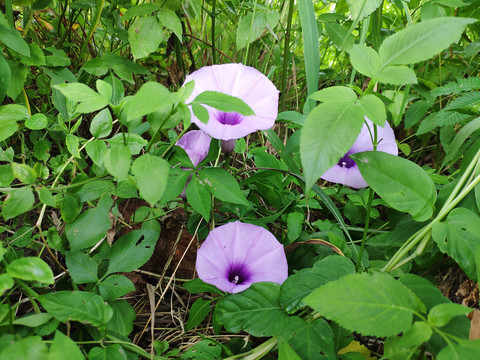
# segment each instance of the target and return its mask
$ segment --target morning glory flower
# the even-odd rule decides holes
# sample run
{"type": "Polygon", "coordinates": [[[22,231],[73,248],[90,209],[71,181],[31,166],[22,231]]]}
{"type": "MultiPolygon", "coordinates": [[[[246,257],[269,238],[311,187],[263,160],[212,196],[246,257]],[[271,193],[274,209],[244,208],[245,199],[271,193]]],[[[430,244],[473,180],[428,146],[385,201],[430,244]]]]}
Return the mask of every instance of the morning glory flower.
{"type": "MultiPolygon", "coordinates": [[[[182,148],[187,154],[189,156],[190,160],[195,167],[202,161],[203,161],[208,154],[211,140],[211,137],[206,134],[201,130],[192,130],[183,135],[177,142],[176,145],[182,148]]],[[[187,180],[185,187],[180,195],[184,200],[186,197],[186,188],[191,180],[192,175],[190,175],[187,180]]],[[[187,171],[192,169],[186,168],[182,168],[187,171]]]]}
{"type": "Polygon", "coordinates": [[[258,130],[267,130],[273,126],[278,112],[278,102],[279,92],[271,81],[264,75],[254,68],[240,64],[225,64],[204,67],[187,76],[185,83],[195,80],[195,87],[187,102],[191,102],[199,94],[205,91],[215,91],[240,98],[251,107],[256,115],[246,116],[233,112],[223,112],[208,106],[209,120],[206,124],[200,121],[193,113],[191,108],[191,121],[213,138],[222,140],[221,144],[224,151],[228,150],[233,151],[236,140],[258,130]]]}
{"type": "Polygon", "coordinates": [[[183,135],[175,144],[185,150],[190,159],[192,163],[195,167],[202,161],[204,160],[207,155],[209,151],[211,139],[207,134],[200,130],[192,130],[183,135]]]}
{"type": "Polygon", "coordinates": [[[279,243],[272,233],[259,226],[235,221],[218,227],[211,231],[206,239],[197,252],[196,268],[199,278],[207,283],[214,285],[221,290],[231,293],[235,293],[245,290],[253,283],[267,281],[281,284],[288,277],[288,267],[283,245],[279,243]]]}
{"type": "MultiPolygon", "coordinates": [[[[374,132],[373,128],[374,124],[365,116],[365,122],[355,142],[347,153],[340,159],[338,163],[324,173],[321,178],[330,182],[338,183],[355,188],[363,188],[368,186],[354,160],[350,159],[349,155],[360,152],[373,150],[373,146],[372,137],[374,132]]],[[[386,120],[384,127],[377,126],[377,150],[385,152],[394,155],[398,155],[398,148],[395,139],[394,132],[386,120]]]]}

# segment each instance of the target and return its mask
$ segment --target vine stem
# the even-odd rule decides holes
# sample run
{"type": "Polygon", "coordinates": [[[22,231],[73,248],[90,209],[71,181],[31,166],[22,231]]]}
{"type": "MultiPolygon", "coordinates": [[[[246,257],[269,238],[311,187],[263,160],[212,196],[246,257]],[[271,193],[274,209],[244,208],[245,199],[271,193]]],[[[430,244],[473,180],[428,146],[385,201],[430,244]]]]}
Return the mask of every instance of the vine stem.
{"type": "Polygon", "coordinates": [[[460,191],[463,185],[470,176],[470,175],[480,161],[480,148],[459,180],[455,187],[435,218],[431,222],[411,236],[394,255],[382,270],[387,272],[392,271],[405,263],[422,254],[425,247],[431,236],[431,230],[434,224],[441,221],[464,197],[480,183],[480,175],[478,175],[468,182],[464,188],[460,191]],[[419,246],[416,251],[405,259],[402,260],[412,248],[417,245],[419,246]]]}
{"type": "Polygon", "coordinates": [[[254,360],[262,358],[264,356],[277,345],[278,341],[278,337],[274,336],[257,347],[250,351],[245,353],[239,354],[226,358],[226,360],[240,359],[240,358],[244,360],[254,360]]]}
{"type": "Polygon", "coordinates": [[[281,111],[285,111],[286,88],[287,80],[287,73],[289,54],[289,50],[291,31],[293,12],[294,4],[294,0],[289,0],[289,6],[287,18],[287,25],[284,42],[284,51],[283,66],[281,86],[281,96],[280,107],[281,111]]]}

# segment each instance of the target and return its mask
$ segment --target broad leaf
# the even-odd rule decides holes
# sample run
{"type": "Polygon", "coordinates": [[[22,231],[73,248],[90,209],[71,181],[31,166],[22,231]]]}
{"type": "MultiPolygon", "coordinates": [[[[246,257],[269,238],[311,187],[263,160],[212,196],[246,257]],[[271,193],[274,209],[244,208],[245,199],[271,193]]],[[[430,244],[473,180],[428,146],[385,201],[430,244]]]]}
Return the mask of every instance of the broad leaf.
{"type": "Polygon", "coordinates": [[[364,45],[355,44],[350,51],[350,59],[353,66],[358,72],[371,78],[376,76],[380,68],[380,59],[378,53],[373,49],[364,45]]]}
{"type": "Polygon", "coordinates": [[[182,35],[183,31],[182,28],[182,24],[180,20],[173,10],[165,9],[161,9],[157,12],[157,16],[160,23],[161,24],[165,27],[173,32],[181,42],[182,40],[182,35]]]}
{"type": "Polygon", "coordinates": [[[452,43],[458,41],[466,26],[477,21],[476,19],[463,18],[457,17],[443,17],[426,20],[409,26],[384,40],[379,49],[379,53],[383,69],[389,65],[398,65],[415,63],[429,59],[446,48],[452,43]]]}
{"type": "Polygon", "coordinates": [[[178,102],[178,98],[172,94],[161,84],[154,82],[148,82],[143,84],[139,91],[134,96],[124,107],[124,111],[126,112],[126,120],[129,121],[140,118],[145,115],[158,111],[163,111],[174,108],[178,102]]]}
{"type": "Polygon", "coordinates": [[[218,168],[205,168],[198,171],[201,186],[207,186],[214,196],[223,201],[249,206],[249,203],[243,194],[238,184],[233,176],[225,170],[218,168]]]}
{"type": "Polygon", "coordinates": [[[144,230],[134,230],[121,237],[113,245],[109,257],[109,264],[106,275],[118,272],[127,272],[135,270],[145,264],[151,256],[154,250],[156,242],[158,238],[158,233],[154,231],[144,230]]]}
{"type": "Polygon", "coordinates": [[[60,321],[63,322],[70,320],[89,323],[94,326],[103,328],[113,315],[112,310],[109,305],[105,303],[102,297],[92,293],[80,291],[58,291],[39,296],[39,300],[46,311],[60,321]]]}
{"type": "Polygon", "coordinates": [[[457,344],[452,342],[448,343],[446,347],[441,350],[438,354],[436,358],[438,360],[476,360],[480,352],[480,340],[462,340],[457,344]]]}
{"type": "Polygon", "coordinates": [[[1,213],[3,218],[6,220],[13,218],[31,209],[34,204],[35,199],[33,193],[32,189],[29,187],[22,187],[7,191],[4,191],[8,194],[3,203],[1,213]]]}
{"type": "Polygon", "coordinates": [[[110,213],[110,209],[113,205],[113,201],[110,196],[106,195],[101,199],[96,207],[87,210],[80,214],[75,221],[66,225],[65,232],[70,245],[70,250],[74,251],[86,248],[94,245],[104,237],[106,236],[108,230],[111,226],[110,213]]]}
{"type": "Polygon", "coordinates": [[[159,157],[148,154],[144,154],[138,158],[133,162],[132,169],[140,194],[151,206],[154,206],[161,198],[165,190],[168,180],[168,176],[170,169],[170,167],[167,161],[159,157]]]}
{"type": "Polygon", "coordinates": [[[120,180],[127,178],[130,169],[131,159],[131,154],[130,150],[128,146],[115,146],[108,149],[103,158],[103,162],[108,172],[112,175],[120,180]]]}
{"type": "Polygon", "coordinates": [[[53,284],[54,280],[53,273],[49,265],[39,258],[33,257],[23,257],[15,260],[6,267],[6,273],[12,277],[27,281],[34,281],[49,284],[53,284]]]}
{"type": "Polygon", "coordinates": [[[343,276],[355,273],[353,263],[345,257],[333,255],[319,261],[315,263],[314,268],[309,268],[303,269],[288,277],[281,287],[279,298],[279,302],[289,313],[297,311],[301,307],[306,305],[301,301],[314,290],[330,281],[337,280],[343,276]]]}
{"type": "Polygon", "coordinates": [[[225,112],[235,112],[247,116],[251,115],[255,115],[252,109],[242,100],[236,97],[219,92],[213,91],[204,91],[194,98],[193,103],[196,103],[210,106],[218,110],[225,112]]]}
{"type": "Polygon", "coordinates": [[[372,94],[368,94],[361,97],[359,101],[359,104],[362,108],[366,117],[371,120],[375,124],[384,128],[387,117],[384,103],[376,96],[372,94]]]}
{"type": "Polygon", "coordinates": [[[358,22],[363,19],[369,15],[379,7],[383,2],[383,0],[346,0],[350,10],[353,19],[358,22]]]}
{"type": "Polygon", "coordinates": [[[135,291],[135,287],[131,280],[126,277],[118,274],[114,274],[109,276],[103,281],[98,286],[100,294],[106,301],[112,301],[117,299],[122,296],[123,296],[132,291],[135,291]]]}
{"type": "Polygon", "coordinates": [[[79,284],[88,283],[93,283],[98,281],[97,274],[98,270],[98,266],[96,262],[86,253],[81,251],[75,252],[66,252],[65,257],[66,262],[70,275],[75,282],[79,284]]]}
{"type": "Polygon", "coordinates": [[[432,236],[441,251],[447,254],[454,259],[471,279],[476,279],[478,269],[480,265],[475,263],[475,253],[480,247],[480,219],[478,215],[471,211],[465,208],[458,208],[451,211],[447,218],[444,222],[434,224],[432,230],[432,236]]]}
{"type": "Polygon", "coordinates": [[[0,25],[0,41],[6,45],[6,46],[24,56],[30,57],[30,49],[28,45],[17,30],[13,28],[10,28],[1,24],[0,25]]]}
{"type": "Polygon", "coordinates": [[[395,335],[407,330],[412,326],[413,313],[418,311],[423,305],[418,298],[402,284],[389,275],[377,272],[372,274],[367,273],[347,275],[338,280],[330,282],[314,291],[304,299],[304,302],[320,314],[328,319],[333,320],[346,329],[360,333],[363,335],[382,336],[380,337],[395,335]]]}
{"type": "MultiPolygon", "coordinates": [[[[113,316],[107,324],[107,330],[127,337],[133,330],[133,322],[137,315],[135,311],[129,303],[125,300],[116,300],[111,303],[112,308],[113,312],[113,316]]],[[[108,360],[111,358],[106,358],[108,360]]]]}
{"type": "Polygon", "coordinates": [[[129,27],[128,36],[132,53],[135,59],[143,58],[156,51],[163,39],[163,32],[156,16],[149,16],[145,17],[138,17],[133,24],[129,27]]]}
{"type": "Polygon", "coordinates": [[[433,213],[436,194],[434,183],[424,170],[414,163],[408,160],[393,155],[378,151],[371,151],[352,154],[351,156],[357,164],[364,179],[387,204],[397,210],[410,213],[415,221],[424,221],[429,219],[433,213]]]}
{"type": "Polygon", "coordinates": [[[388,66],[384,68],[375,76],[375,80],[381,83],[396,85],[415,84],[417,83],[417,78],[415,72],[410,68],[404,65],[397,65],[395,66],[388,66]]]}
{"type": "Polygon", "coordinates": [[[64,360],[67,353],[69,360],[83,360],[84,358],[83,354],[74,341],[67,336],[60,332],[56,329],[54,338],[50,347],[49,355],[48,360],[64,360]]]}
{"type": "Polygon", "coordinates": [[[202,298],[198,298],[192,305],[189,311],[189,315],[187,323],[185,327],[185,331],[191,330],[197,326],[203,321],[210,311],[210,305],[212,301],[210,300],[203,300],[202,298]]]}
{"type": "Polygon", "coordinates": [[[224,325],[227,330],[235,333],[241,330],[243,330],[254,336],[261,337],[277,335],[281,332],[281,326],[287,315],[283,310],[278,302],[278,297],[280,289],[280,285],[273,283],[264,283],[255,283],[249,288],[241,293],[228,295],[219,302],[216,307],[216,314],[220,323],[224,325]]]}
{"type": "Polygon", "coordinates": [[[323,360],[330,360],[337,359],[334,348],[334,336],[332,330],[326,321],[322,319],[318,319],[312,322],[308,322],[298,317],[294,316],[289,318],[282,324],[280,336],[289,344],[290,344],[295,353],[299,355],[302,360],[314,360],[318,359],[323,360]]]}
{"type": "Polygon", "coordinates": [[[75,102],[80,102],[76,109],[80,113],[88,113],[96,111],[101,109],[108,105],[108,101],[101,95],[90,88],[86,85],[82,83],[70,83],[68,84],[63,84],[55,85],[54,88],[58,90],[68,99],[75,102]]]}
{"type": "Polygon", "coordinates": [[[209,189],[205,184],[201,184],[197,176],[193,176],[190,182],[186,188],[186,197],[188,201],[192,208],[205,218],[206,221],[208,222],[210,218],[211,206],[211,197],[209,189]]]}
{"type": "Polygon", "coordinates": [[[310,189],[316,180],[339,161],[342,156],[345,155],[355,141],[364,123],[364,117],[362,109],[359,105],[352,103],[346,106],[340,106],[332,102],[327,102],[319,105],[309,114],[301,131],[300,148],[301,159],[305,170],[306,188],[310,189]]]}
{"type": "Polygon", "coordinates": [[[428,314],[428,322],[431,326],[438,327],[442,327],[448,324],[454,317],[467,314],[473,311],[473,309],[467,307],[459,304],[449,303],[437,305],[430,310],[428,314]]]}
{"type": "Polygon", "coordinates": [[[109,109],[107,108],[101,111],[97,114],[95,116],[90,124],[90,131],[93,136],[97,138],[107,137],[111,133],[112,129],[112,117],[109,109]]]}

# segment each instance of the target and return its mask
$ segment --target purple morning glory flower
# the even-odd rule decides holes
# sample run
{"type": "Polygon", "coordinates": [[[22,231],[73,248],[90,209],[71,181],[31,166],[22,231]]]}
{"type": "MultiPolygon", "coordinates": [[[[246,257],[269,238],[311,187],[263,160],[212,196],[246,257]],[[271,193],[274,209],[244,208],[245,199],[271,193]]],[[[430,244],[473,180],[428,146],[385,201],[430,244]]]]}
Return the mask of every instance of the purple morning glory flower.
{"type": "Polygon", "coordinates": [[[190,159],[192,163],[195,167],[206,157],[209,151],[211,139],[207,134],[200,130],[192,130],[183,135],[175,144],[185,150],[190,159]]]}
{"type": "MultiPolygon", "coordinates": [[[[365,122],[355,142],[347,153],[340,159],[338,163],[324,173],[321,178],[330,182],[338,183],[355,188],[360,188],[367,187],[368,185],[361,174],[359,169],[354,160],[349,158],[349,154],[360,152],[373,150],[373,144],[372,140],[374,124],[365,116],[365,122]]],[[[377,150],[385,152],[394,155],[398,155],[398,148],[395,139],[394,132],[387,121],[383,127],[377,126],[377,150]]]]}
{"type": "Polygon", "coordinates": [[[271,81],[264,75],[254,68],[240,64],[225,64],[204,67],[187,76],[185,83],[195,80],[195,87],[187,102],[191,102],[200,93],[206,91],[215,91],[238,97],[251,107],[256,115],[246,116],[233,112],[223,112],[205,105],[209,113],[209,120],[206,125],[194,115],[191,109],[192,121],[202,130],[215,139],[220,139],[225,141],[238,139],[258,130],[267,130],[273,126],[278,112],[278,102],[279,92],[271,81]]]}
{"type": "Polygon", "coordinates": [[[221,226],[211,231],[206,239],[197,252],[196,269],[200,279],[207,283],[214,285],[221,290],[226,292],[235,293],[245,290],[252,284],[257,282],[268,281],[281,284],[288,277],[288,267],[283,245],[279,243],[272,233],[259,226],[235,221],[221,226]]]}

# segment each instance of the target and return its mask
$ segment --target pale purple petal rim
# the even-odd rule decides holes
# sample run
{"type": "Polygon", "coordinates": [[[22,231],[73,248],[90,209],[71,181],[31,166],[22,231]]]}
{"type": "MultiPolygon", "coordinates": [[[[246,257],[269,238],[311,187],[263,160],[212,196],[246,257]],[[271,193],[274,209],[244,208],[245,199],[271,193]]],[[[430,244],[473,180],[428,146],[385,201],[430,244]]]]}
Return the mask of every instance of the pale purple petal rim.
{"type": "MultiPolygon", "coordinates": [[[[363,188],[368,186],[356,164],[349,168],[336,164],[322,175],[321,178],[329,182],[342,184],[354,188],[363,188]]],[[[394,133],[388,122],[385,122],[384,127],[377,126],[377,137],[378,141],[377,150],[385,152],[394,155],[398,155],[398,147],[396,143],[394,133]]],[[[373,150],[373,144],[371,134],[373,134],[373,128],[374,124],[367,118],[365,116],[365,122],[355,142],[349,151],[349,153],[354,153],[373,150]]]]}
{"type": "Polygon", "coordinates": [[[236,293],[246,289],[254,282],[268,281],[281,284],[288,276],[288,266],[283,246],[270,232],[259,226],[235,221],[221,226],[211,231],[205,241],[198,250],[197,255],[196,267],[199,278],[208,283],[214,285],[221,290],[232,293],[236,293]],[[232,282],[230,278],[233,269],[235,274],[241,274],[244,280],[240,283],[232,282]]]}
{"type": "Polygon", "coordinates": [[[186,102],[191,102],[200,93],[208,90],[220,92],[240,98],[251,107],[256,115],[250,116],[241,116],[237,124],[224,124],[220,122],[225,113],[224,113],[205,105],[209,113],[209,120],[206,125],[198,119],[190,108],[192,122],[213,138],[224,140],[238,139],[258,130],[267,130],[273,126],[278,113],[278,104],[279,92],[273,83],[264,75],[254,68],[240,64],[231,64],[215,65],[204,67],[187,76],[185,83],[195,80],[195,88],[191,95],[186,102]]]}

